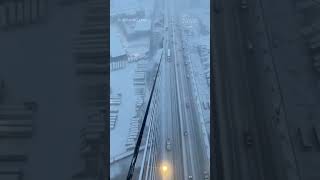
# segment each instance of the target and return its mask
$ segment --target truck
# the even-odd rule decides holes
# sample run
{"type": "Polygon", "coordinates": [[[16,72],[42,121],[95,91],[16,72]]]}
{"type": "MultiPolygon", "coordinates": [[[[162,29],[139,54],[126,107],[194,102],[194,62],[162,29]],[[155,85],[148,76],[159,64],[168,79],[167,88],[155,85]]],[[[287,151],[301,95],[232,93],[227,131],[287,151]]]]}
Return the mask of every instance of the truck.
{"type": "Polygon", "coordinates": [[[170,53],[170,49],[168,49],[167,52],[167,60],[170,61],[171,54],[170,53]]]}

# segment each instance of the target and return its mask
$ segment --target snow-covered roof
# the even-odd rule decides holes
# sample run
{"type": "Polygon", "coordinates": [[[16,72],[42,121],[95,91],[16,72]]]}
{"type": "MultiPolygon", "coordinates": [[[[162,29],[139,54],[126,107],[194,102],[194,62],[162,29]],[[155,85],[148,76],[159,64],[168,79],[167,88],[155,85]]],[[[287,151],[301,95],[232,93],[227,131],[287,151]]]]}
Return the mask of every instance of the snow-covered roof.
{"type": "Polygon", "coordinates": [[[112,57],[116,57],[121,56],[126,54],[126,53],[121,43],[121,41],[118,35],[115,30],[111,29],[110,32],[110,56],[112,57]]]}
{"type": "Polygon", "coordinates": [[[146,19],[142,20],[136,22],[135,31],[149,31],[151,28],[151,21],[146,19]]]}

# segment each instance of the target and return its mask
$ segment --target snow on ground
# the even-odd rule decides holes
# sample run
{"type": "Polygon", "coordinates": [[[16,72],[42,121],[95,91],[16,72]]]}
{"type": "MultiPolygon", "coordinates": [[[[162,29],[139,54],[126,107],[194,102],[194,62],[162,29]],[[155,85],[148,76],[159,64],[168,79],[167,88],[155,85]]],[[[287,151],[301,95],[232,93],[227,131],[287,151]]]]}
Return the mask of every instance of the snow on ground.
{"type": "MultiPolygon", "coordinates": [[[[111,84],[112,94],[122,93],[121,104],[119,108],[119,114],[116,126],[110,133],[111,134],[110,141],[110,158],[120,157],[126,150],[125,144],[127,141],[128,136],[130,127],[130,123],[134,115],[136,115],[136,105],[139,94],[136,93],[135,89],[138,86],[134,86],[134,80],[137,71],[143,72],[144,71],[150,71],[153,64],[158,62],[161,54],[162,50],[159,50],[153,58],[155,60],[151,61],[144,60],[137,62],[128,64],[127,68],[120,70],[111,72],[111,84]]],[[[111,177],[112,178],[118,175],[127,171],[129,167],[130,161],[133,156],[130,156],[121,160],[121,157],[119,162],[110,164],[111,166],[110,172],[112,172],[111,177]]],[[[146,89],[144,102],[146,102],[149,97],[148,96],[150,92],[146,89]]],[[[141,161],[142,154],[139,154],[138,161],[141,161]]],[[[148,135],[146,132],[144,136],[148,135]]]]}
{"type": "Polygon", "coordinates": [[[130,64],[128,64],[126,68],[116,71],[111,71],[110,81],[112,93],[116,94],[121,92],[122,96],[122,102],[119,107],[119,111],[118,118],[116,125],[114,129],[110,131],[110,157],[113,157],[122,153],[126,151],[125,145],[128,135],[130,126],[130,122],[132,118],[135,114],[135,106],[136,100],[134,87],[133,83],[133,79],[135,71],[136,66],[135,62],[130,64]]]}
{"type": "MultiPolygon", "coordinates": [[[[126,68],[111,72],[111,88],[112,94],[116,94],[120,93],[122,95],[121,99],[121,103],[118,109],[119,109],[118,118],[114,129],[111,130],[110,145],[111,143],[110,152],[110,157],[112,158],[121,154],[126,151],[126,147],[127,139],[129,135],[130,125],[132,119],[136,114],[136,105],[137,95],[135,94],[136,90],[134,83],[135,72],[137,69],[138,64],[134,62],[132,63],[128,63],[126,68]]],[[[134,40],[127,41],[125,35],[121,32],[119,28],[116,24],[112,24],[113,35],[118,35],[122,46],[130,58],[132,57],[143,57],[149,51],[150,41],[150,37],[139,38],[134,40]]],[[[113,5],[115,9],[134,7],[138,3],[134,0],[130,0],[131,3],[127,4],[124,2],[130,2],[127,0],[120,3],[113,0],[113,5]]]]}

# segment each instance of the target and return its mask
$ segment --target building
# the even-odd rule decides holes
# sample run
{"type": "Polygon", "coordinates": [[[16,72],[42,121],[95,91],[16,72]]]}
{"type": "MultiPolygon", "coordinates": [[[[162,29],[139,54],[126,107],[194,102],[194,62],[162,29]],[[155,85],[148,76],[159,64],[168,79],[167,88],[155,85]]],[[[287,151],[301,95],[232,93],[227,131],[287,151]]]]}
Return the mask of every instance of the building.
{"type": "Polygon", "coordinates": [[[148,19],[136,19],[133,21],[125,21],[127,22],[120,21],[119,25],[121,29],[125,35],[128,40],[136,40],[140,38],[146,37],[150,37],[151,33],[151,21],[148,19]]]}

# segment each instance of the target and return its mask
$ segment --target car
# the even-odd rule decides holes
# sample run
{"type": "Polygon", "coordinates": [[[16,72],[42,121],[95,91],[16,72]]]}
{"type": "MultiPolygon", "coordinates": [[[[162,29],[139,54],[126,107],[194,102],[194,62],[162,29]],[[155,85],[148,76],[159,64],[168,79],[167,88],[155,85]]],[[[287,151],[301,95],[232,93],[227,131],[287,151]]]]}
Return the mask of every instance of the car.
{"type": "Polygon", "coordinates": [[[187,136],[188,134],[188,132],[186,131],[184,131],[184,136],[187,136]]]}
{"type": "Polygon", "coordinates": [[[209,173],[206,171],[204,171],[204,178],[205,180],[209,180],[209,173]]]}
{"type": "Polygon", "coordinates": [[[166,142],[166,147],[167,151],[171,151],[171,142],[169,138],[168,138],[166,142]]]}
{"type": "Polygon", "coordinates": [[[193,179],[193,176],[189,175],[188,178],[189,179],[193,179]]]}
{"type": "Polygon", "coordinates": [[[189,75],[187,75],[188,80],[189,79],[189,75]]]}

